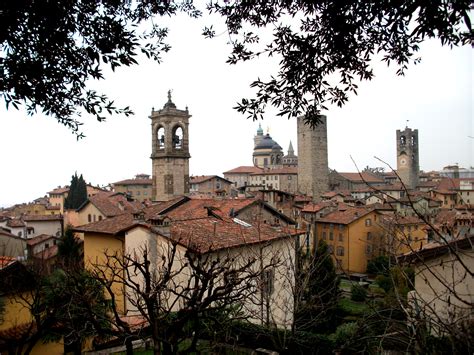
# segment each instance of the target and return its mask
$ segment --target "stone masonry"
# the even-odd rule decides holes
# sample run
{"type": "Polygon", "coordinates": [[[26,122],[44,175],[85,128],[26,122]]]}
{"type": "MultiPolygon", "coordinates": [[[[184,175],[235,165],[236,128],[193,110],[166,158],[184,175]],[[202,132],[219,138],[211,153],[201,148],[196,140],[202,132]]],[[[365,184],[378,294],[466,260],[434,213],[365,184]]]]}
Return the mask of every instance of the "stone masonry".
{"type": "Polygon", "coordinates": [[[190,116],[188,110],[179,110],[171,100],[171,92],[168,92],[168,102],[164,105],[163,109],[157,111],[153,110],[150,116],[152,131],[152,181],[153,185],[152,192],[152,201],[166,201],[172,199],[177,196],[184,195],[189,193],[189,120],[190,116]]]}
{"type": "Polygon", "coordinates": [[[418,129],[413,130],[407,127],[403,131],[397,130],[396,134],[397,144],[397,173],[407,189],[414,189],[417,187],[419,179],[419,152],[418,129]]]}
{"type": "Polygon", "coordinates": [[[313,128],[309,125],[304,123],[304,118],[300,116],[297,120],[298,154],[298,189],[300,193],[305,194],[312,197],[313,201],[317,202],[321,200],[321,195],[329,190],[329,181],[327,134],[326,116],[320,116],[321,123],[313,128]]]}

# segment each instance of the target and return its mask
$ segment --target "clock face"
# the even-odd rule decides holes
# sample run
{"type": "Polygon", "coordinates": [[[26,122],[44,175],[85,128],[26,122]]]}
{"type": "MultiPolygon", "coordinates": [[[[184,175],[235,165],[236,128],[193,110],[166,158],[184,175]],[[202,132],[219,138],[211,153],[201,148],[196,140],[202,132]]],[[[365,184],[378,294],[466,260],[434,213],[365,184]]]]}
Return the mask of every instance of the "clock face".
{"type": "Polygon", "coordinates": [[[400,164],[403,166],[405,166],[407,162],[405,158],[401,158],[403,159],[400,159],[400,164]]]}

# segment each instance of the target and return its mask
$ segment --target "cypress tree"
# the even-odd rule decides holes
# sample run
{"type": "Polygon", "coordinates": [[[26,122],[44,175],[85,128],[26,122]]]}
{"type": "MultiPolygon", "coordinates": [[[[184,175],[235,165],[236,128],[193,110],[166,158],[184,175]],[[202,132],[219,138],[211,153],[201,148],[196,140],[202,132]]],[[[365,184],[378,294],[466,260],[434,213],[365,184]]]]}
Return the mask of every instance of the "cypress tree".
{"type": "Polygon", "coordinates": [[[85,181],[82,175],[78,177],[76,172],[71,179],[71,184],[69,190],[68,196],[65,202],[65,209],[76,209],[80,207],[87,199],[87,189],[85,181]]]}

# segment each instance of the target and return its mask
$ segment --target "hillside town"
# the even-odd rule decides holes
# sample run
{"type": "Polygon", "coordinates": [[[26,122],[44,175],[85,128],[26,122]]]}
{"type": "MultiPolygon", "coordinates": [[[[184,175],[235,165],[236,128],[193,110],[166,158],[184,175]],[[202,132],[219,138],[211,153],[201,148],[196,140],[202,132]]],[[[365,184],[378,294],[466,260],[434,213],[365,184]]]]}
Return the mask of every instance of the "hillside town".
{"type": "Polygon", "coordinates": [[[473,257],[474,227],[474,167],[444,166],[437,171],[421,171],[419,130],[405,126],[393,133],[397,165],[394,170],[384,167],[367,167],[360,171],[341,172],[331,169],[328,163],[328,138],[325,115],[314,129],[301,118],[296,120],[297,142],[290,142],[286,152],[277,142],[280,137],[273,137],[259,126],[253,137],[249,132],[248,144],[254,146],[248,165],[210,175],[192,175],[189,170],[192,119],[189,110],[177,108],[170,94],[161,109],[150,111],[151,174],[123,170],[130,178],[100,186],[85,182],[86,177],[76,176],[31,201],[0,209],[0,267],[1,291],[0,352],[45,354],[96,351],[133,353],[133,349],[153,349],[155,353],[176,353],[188,342],[192,352],[204,344],[219,346],[214,353],[230,353],[231,344],[251,353],[320,353],[365,351],[357,346],[344,350],[344,341],[359,334],[347,329],[361,323],[376,305],[401,303],[396,320],[372,330],[378,339],[381,350],[402,352],[400,342],[408,342],[423,325],[428,336],[441,339],[456,335],[472,340],[472,307],[474,299],[473,257]],[[81,309],[81,331],[59,316],[47,318],[56,311],[37,311],[42,294],[37,277],[54,274],[60,268],[67,270],[63,245],[69,232],[78,248],[80,259],[75,267],[88,271],[102,288],[103,297],[111,302],[108,325],[90,309],[81,309]],[[222,327],[216,312],[234,322],[237,318],[251,328],[229,328],[226,338],[215,329],[222,327]],[[348,313],[328,323],[325,303],[341,307],[348,313]],[[312,304],[315,284],[330,295],[324,304],[312,304]],[[325,280],[314,284],[316,278],[333,273],[338,286],[331,290],[325,280]],[[328,255],[329,269],[320,269],[324,255],[328,255]],[[309,333],[325,337],[311,344],[309,333]],[[256,329],[264,334],[257,340],[251,338],[256,329]],[[306,315],[315,313],[314,320],[308,320],[306,315]]]}

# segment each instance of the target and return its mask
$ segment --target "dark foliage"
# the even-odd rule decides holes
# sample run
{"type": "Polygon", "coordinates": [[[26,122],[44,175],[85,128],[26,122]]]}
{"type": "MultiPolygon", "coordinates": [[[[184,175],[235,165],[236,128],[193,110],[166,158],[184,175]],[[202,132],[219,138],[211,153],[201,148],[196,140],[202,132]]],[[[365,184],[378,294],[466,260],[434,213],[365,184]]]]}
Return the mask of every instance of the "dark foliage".
{"type": "Polygon", "coordinates": [[[390,261],[388,256],[383,256],[383,255],[374,258],[367,263],[367,273],[374,275],[388,275],[390,266],[390,261]]]}
{"type": "Polygon", "coordinates": [[[321,241],[316,251],[307,264],[302,266],[302,274],[296,278],[301,283],[296,287],[302,291],[302,299],[296,304],[295,325],[296,329],[303,331],[310,331],[318,333],[322,333],[332,331],[335,326],[335,320],[339,295],[339,285],[340,281],[335,269],[334,264],[326,243],[321,241]]]}
{"type": "MultiPolygon", "coordinates": [[[[255,98],[242,100],[235,108],[254,120],[261,117],[267,105],[277,107],[281,116],[294,117],[304,114],[307,121],[312,124],[317,123],[318,112],[329,103],[341,106],[347,102],[350,93],[357,93],[357,82],[374,78],[373,61],[380,58],[388,64],[394,63],[398,67],[397,74],[403,75],[409,64],[420,61],[415,55],[421,42],[429,38],[438,38],[443,45],[453,46],[473,43],[474,34],[469,17],[471,0],[430,2],[424,1],[335,1],[331,0],[313,1],[280,1],[214,2],[208,7],[225,18],[233,48],[228,62],[232,64],[263,56],[280,58],[280,70],[268,80],[257,79],[250,85],[257,90],[255,98]],[[258,29],[264,27],[273,28],[273,38],[265,44],[259,36],[258,29]]],[[[204,34],[211,38],[214,34],[212,27],[206,29],[204,34]]]]}
{"type": "Polygon", "coordinates": [[[281,354],[332,354],[334,347],[332,341],[325,335],[302,331],[297,331],[293,333],[289,333],[283,329],[271,328],[255,324],[244,322],[233,322],[226,332],[220,332],[217,334],[221,342],[238,345],[253,349],[262,348],[276,351],[281,354]],[[275,339],[286,338],[285,347],[279,347],[275,339]]]}
{"type": "Polygon", "coordinates": [[[103,79],[103,67],[109,67],[113,70],[118,67],[137,64],[136,58],[140,51],[160,63],[160,54],[169,50],[170,46],[162,42],[167,34],[167,28],[161,28],[150,20],[154,16],[171,16],[181,9],[194,16],[200,15],[188,0],[181,4],[171,1],[134,2],[109,0],[95,1],[70,0],[66,1],[37,1],[19,0],[17,1],[1,1],[0,6],[0,92],[8,108],[12,106],[17,108],[24,103],[29,114],[34,114],[39,109],[73,130],[78,136],[82,137],[79,127],[82,123],[77,119],[83,112],[92,115],[99,121],[105,120],[107,114],[131,114],[129,107],[117,108],[114,101],[88,87],[87,81],[91,79],[103,79]],[[137,25],[148,20],[148,27],[143,34],[137,25]]]}
{"type": "Polygon", "coordinates": [[[76,209],[80,207],[88,198],[87,191],[87,185],[81,173],[80,177],[78,177],[76,172],[71,179],[71,184],[69,190],[68,195],[65,201],[64,208],[67,209],[76,209]]]}
{"type": "Polygon", "coordinates": [[[77,270],[83,266],[83,258],[82,247],[78,240],[76,239],[73,231],[71,226],[67,226],[66,230],[64,234],[61,238],[58,244],[58,262],[60,266],[68,270],[77,270]]]}
{"type": "MultiPolygon", "coordinates": [[[[267,81],[258,79],[251,84],[257,91],[256,98],[241,100],[236,109],[254,119],[261,118],[267,105],[277,107],[281,116],[295,117],[305,113],[308,123],[317,124],[319,111],[329,102],[340,106],[347,102],[350,93],[357,93],[357,81],[373,79],[372,61],[380,56],[384,62],[397,64],[398,75],[403,75],[409,64],[420,61],[415,55],[421,42],[429,38],[438,38],[444,46],[472,44],[474,35],[469,17],[470,0],[436,2],[416,1],[306,1],[280,1],[208,2],[208,10],[224,16],[231,40],[232,51],[227,62],[232,64],[265,55],[281,58],[279,71],[267,81]],[[262,43],[257,33],[263,27],[273,28],[273,39],[267,43],[262,43]]],[[[171,16],[182,10],[194,18],[202,14],[190,1],[117,1],[113,0],[91,1],[37,1],[20,0],[0,2],[0,92],[8,108],[25,105],[30,115],[40,110],[70,128],[81,138],[79,115],[86,113],[101,121],[105,120],[107,114],[133,114],[129,107],[117,108],[113,100],[90,88],[87,81],[91,79],[103,79],[103,68],[135,65],[139,52],[160,63],[162,54],[171,48],[164,41],[169,30],[158,25],[158,16],[171,16]]],[[[216,33],[212,27],[204,29],[204,36],[211,37],[216,33]]]]}
{"type": "Polygon", "coordinates": [[[353,284],[351,288],[351,300],[358,302],[362,302],[366,300],[367,296],[367,290],[363,287],[357,284],[353,284]]]}

